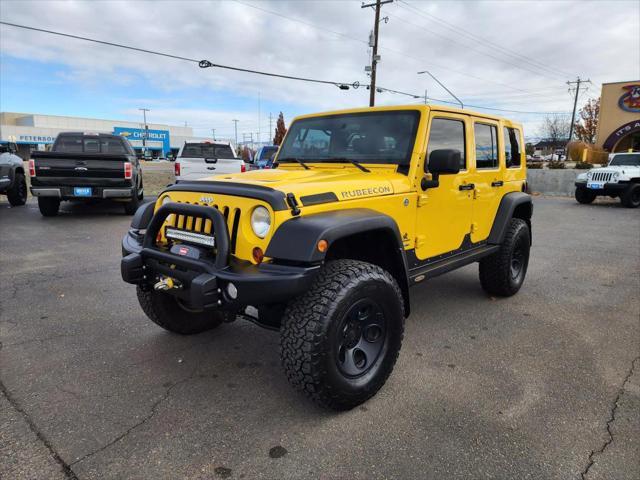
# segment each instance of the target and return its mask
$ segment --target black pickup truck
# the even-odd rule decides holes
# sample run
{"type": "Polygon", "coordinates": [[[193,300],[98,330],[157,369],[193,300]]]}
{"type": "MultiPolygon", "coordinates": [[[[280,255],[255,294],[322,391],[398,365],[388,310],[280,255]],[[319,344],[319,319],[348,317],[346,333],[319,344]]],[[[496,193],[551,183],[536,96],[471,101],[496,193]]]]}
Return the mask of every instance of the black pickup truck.
{"type": "Polygon", "coordinates": [[[43,216],[56,216],[62,200],[110,199],[123,202],[125,213],[131,215],[135,213],[143,196],[142,170],[134,151],[126,138],[110,134],[91,134],[72,132],[58,134],[51,152],[33,152],[29,164],[29,171],[31,179],[31,193],[38,198],[39,209],[43,216]]]}

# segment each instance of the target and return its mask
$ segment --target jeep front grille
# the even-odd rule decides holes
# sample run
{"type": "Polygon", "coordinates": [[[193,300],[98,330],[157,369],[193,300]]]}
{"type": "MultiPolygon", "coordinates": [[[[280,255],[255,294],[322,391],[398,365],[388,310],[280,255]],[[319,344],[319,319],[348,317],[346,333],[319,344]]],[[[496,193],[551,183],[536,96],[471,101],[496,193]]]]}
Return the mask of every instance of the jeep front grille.
{"type": "Polygon", "coordinates": [[[612,176],[612,172],[593,172],[591,178],[592,181],[603,182],[608,182],[610,181],[612,176]]]}
{"type": "MultiPolygon", "coordinates": [[[[208,234],[212,234],[212,228],[211,221],[200,217],[171,214],[165,223],[165,227],[171,227],[184,231],[208,234]]],[[[230,253],[234,254],[236,249],[236,245],[241,215],[241,210],[238,208],[234,208],[227,206],[214,204],[208,206],[218,209],[223,215],[227,224],[230,238],[230,253]]],[[[176,202],[179,203],[184,203],[196,205],[202,205],[197,202],[176,202]]]]}

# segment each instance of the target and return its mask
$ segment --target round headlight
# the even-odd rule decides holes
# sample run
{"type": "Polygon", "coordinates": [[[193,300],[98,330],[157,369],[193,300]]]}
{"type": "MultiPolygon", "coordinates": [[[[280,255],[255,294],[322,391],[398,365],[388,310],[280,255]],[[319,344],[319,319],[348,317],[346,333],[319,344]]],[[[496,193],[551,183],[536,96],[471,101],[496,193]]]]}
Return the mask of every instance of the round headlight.
{"type": "Polygon", "coordinates": [[[251,217],[251,225],[252,229],[256,236],[260,238],[265,238],[269,231],[271,226],[271,218],[269,212],[266,208],[262,206],[257,206],[253,211],[251,217]]]}
{"type": "Polygon", "coordinates": [[[614,172],[612,176],[613,181],[614,180],[617,180],[619,178],[620,174],[619,172],[614,172]]]}

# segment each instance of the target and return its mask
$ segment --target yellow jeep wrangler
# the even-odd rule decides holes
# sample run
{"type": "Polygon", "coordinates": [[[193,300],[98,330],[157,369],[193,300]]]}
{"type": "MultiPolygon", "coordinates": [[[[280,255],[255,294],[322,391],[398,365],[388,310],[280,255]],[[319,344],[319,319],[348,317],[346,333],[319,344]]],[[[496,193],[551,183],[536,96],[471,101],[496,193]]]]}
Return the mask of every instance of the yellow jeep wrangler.
{"type": "Polygon", "coordinates": [[[277,155],[275,169],[225,175],[170,185],[155,201],[139,208],[123,241],[122,278],[136,286],[140,305],[150,319],[165,329],[182,334],[199,333],[240,317],[280,332],[282,365],[290,382],[320,404],[333,409],[349,409],[369,399],[382,387],[394,367],[402,343],[404,322],[410,311],[409,287],[430,278],[478,261],[481,287],[492,295],[511,296],[519,290],[526,275],[531,241],[532,201],[527,193],[522,126],[501,118],[457,109],[417,105],[357,109],[302,116],[294,119],[277,155]]]}

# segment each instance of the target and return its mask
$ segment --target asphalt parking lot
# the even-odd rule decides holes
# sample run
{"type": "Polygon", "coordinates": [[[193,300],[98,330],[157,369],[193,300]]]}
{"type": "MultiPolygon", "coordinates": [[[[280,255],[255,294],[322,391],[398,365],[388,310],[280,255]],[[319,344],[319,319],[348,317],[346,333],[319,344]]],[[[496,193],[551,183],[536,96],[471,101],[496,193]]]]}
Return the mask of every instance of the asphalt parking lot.
{"type": "Polygon", "coordinates": [[[640,213],[607,201],[584,206],[565,198],[535,198],[534,242],[528,276],[521,293],[509,299],[493,299],[482,292],[475,264],[415,287],[401,355],[390,380],[375,398],[353,411],[338,414],[321,410],[291,389],[279,367],[278,335],[240,320],[204,334],[188,337],[170,335],[149,321],[138,306],[134,289],[119,279],[120,240],[130,221],[119,206],[63,206],[62,216],[43,219],[32,200],[26,207],[9,208],[4,197],[0,198],[0,479],[104,478],[425,479],[463,478],[534,479],[637,479],[640,468],[640,213]]]}

